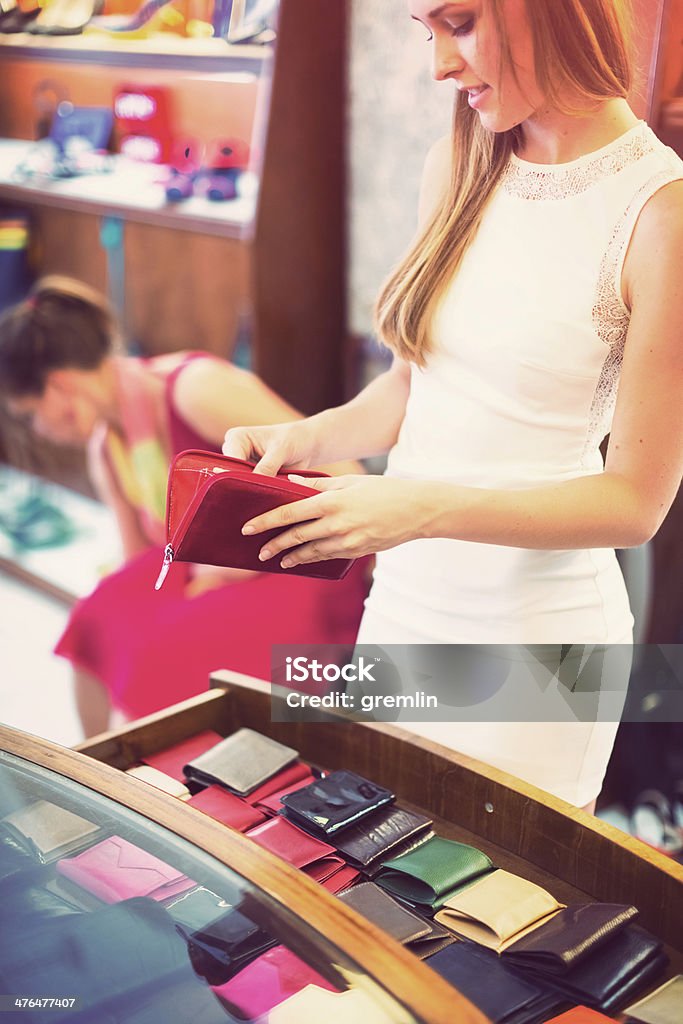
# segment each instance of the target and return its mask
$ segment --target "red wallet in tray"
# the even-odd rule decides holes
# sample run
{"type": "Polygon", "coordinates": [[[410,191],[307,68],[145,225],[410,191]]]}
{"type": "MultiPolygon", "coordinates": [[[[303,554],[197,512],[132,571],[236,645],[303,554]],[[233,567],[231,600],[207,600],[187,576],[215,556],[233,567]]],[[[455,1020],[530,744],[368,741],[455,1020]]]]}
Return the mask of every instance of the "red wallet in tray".
{"type": "MultiPolygon", "coordinates": [[[[354,559],[332,559],[282,569],[280,564],[284,551],[266,562],[259,562],[258,553],[268,540],[282,532],[282,528],[251,536],[242,535],[241,528],[249,519],[279,506],[317,494],[317,490],[289,481],[285,472],[273,477],[253,473],[252,463],[209,452],[189,450],[181,453],[174,459],[169,478],[167,498],[167,540],[163,566],[155,586],[160,589],[172,562],[178,560],[235,568],[288,574],[334,580],[344,578],[354,559]]],[[[318,471],[297,470],[297,475],[313,477],[325,476],[318,471]]]]}

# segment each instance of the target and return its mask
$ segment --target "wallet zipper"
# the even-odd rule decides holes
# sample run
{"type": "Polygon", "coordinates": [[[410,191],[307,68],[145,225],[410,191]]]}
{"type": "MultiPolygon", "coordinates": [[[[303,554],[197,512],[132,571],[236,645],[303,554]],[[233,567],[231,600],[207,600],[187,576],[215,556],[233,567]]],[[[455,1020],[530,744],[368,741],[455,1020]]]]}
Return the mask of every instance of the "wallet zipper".
{"type": "Polygon", "coordinates": [[[169,542],[164,549],[163,563],[154,587],[155,591],[160,590],[167,576],[174,558],[174,551],[173,547],[169,542]]]}
{"type": "MultiPolygon", "coordinates": [[[[176,548],[170,541],[165,547],[162,565],[154,587],[155,591],[160,590],[164,583],[176,554],[176,551],[180,549],[187,530],[198,507],[217,476],[230,472],[220,466],[215,466],[210,469],[206,467],[202,467],[197,471],[206,478],[204,483],[194,495],[181,517],[173,534],[172,540],[176,542],[176,548]]],[[[267,486],[268,491],[272,489],[272,480],[267,486]]],[[[167,520],[167,530],[171,524],[167,520]]],[[[170,500],[169,503],[169,520],[170,518],[170,500]]]]}

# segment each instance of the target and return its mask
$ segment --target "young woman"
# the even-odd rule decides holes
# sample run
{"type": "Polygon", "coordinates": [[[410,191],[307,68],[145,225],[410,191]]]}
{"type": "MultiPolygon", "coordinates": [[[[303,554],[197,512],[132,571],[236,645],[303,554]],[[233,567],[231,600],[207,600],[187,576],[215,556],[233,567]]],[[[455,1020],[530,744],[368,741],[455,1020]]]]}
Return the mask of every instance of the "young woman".
{"type": "MultiPolygon", "coordinates": [[[[282,564],[380,551],[358,643],[630,644],[632,616],[613,548],[639,545],[656,533],[678,489],[682,467],[683,395],[680,325],[683,308],[683,163],[631,110],[626,99],[631,82],[622,0],[409,0],[410,15],[424,25],[431,43],[434,78],[453,82],[457,91],[453,135],[436,143],[426,161],[420,204],[420,231],[413,247],[385,285],[377,306],[378,336],[395,352],[393,366],[348,404],[293,424],[232,429],[226,436],[225,453],[258,459],[260,472],[309,467],[325,460],[390,453],[385,476],[318,480],[319,495],[246,523],[245,531],[284,528],[261,554],[271,559],[296,543],[282,564]],[[610,439],[605,466],[598,447],[609,432],[610,439]]],[[[599,792],[617,723],[509,724],[435,724],[424,732],[583,806],[590,806],[599,792]]]]}
{"type": "Polygon", "coordinates": [[[223,666],[263,678],[270,678],[270,646],[279,643],[353,643],[366,591],[364,563],[358,562],[344,580],[337,583],[177,563],[160,591],[153,590],[165,542],[165,498],[170,458],[184,449],[219,450],[227,424],[295,419],[297,413],[253,375],[207,353],[183,352],[143,360],[119,354],[119,329],[102,296],[77,281],[52,276],[37,283],[27,301],[7,312],[0,321],[0,391],[11,413],[26,418],[35,432],[60,444],[87,445],[90,473],[97,491],[116,516],[126,562],[75,608],[55,651],[73,662],[77,704],[86,736],[108,727],[112,706],[127,718],[138,717],[207,689],[209,672],[223,666]]]}

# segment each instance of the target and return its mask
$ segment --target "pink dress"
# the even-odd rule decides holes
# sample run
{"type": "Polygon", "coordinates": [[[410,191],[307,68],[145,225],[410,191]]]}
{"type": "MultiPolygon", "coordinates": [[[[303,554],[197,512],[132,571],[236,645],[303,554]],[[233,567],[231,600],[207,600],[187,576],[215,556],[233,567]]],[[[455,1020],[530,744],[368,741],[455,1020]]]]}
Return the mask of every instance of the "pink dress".
{"type": "MultiPolygon", "coordinates": [[[[271,644],[354,644],[367,590],[367,564],[360,559],[343,581],[333,582],[266,573],[208,591],[191,599],[183,593],[189,577],[189,564],[176,562],[159,592],[153,589],[163,557],[163,548],[154,545],[104,579],[93,592],[75,605],[66,628],[54,651],[100,680],[109,692],[112,704],[130,718],[138,718],[207,690],[209,673],[222,667],[270,680],[271,644]]],[[[185,423],[174,407],[173,390],[184,361],[168,376],[166,388],[173,456],[186,449],[219,450],[185,423]]]]}

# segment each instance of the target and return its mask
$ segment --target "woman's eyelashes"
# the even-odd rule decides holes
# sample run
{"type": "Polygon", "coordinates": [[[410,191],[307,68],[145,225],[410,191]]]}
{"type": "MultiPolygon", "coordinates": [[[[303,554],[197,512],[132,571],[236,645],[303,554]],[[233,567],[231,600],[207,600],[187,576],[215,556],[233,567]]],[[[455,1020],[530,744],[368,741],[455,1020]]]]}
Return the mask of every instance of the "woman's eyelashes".
{"type": "Polygon", "coordinates": [[[460,22],[459,24],[455,25],[447,21],[446,24],[450,30],[451,35],[460,37],[470,34],[474,27],[474,18],[470,17],[464,22],[460,22]]]}
{"type": "MultiPolygon", "coordinates": [[[[475,22],[474,17],[470,17],[466,21],[455,24],[447,20],[443,23],[445,28],[447,28],[451,36],[464,37],[468,35],[473,31],[475,22]]],[[[432,41],[434,36],[431,30],[426,40],[428,43],[432,41]]]]}

